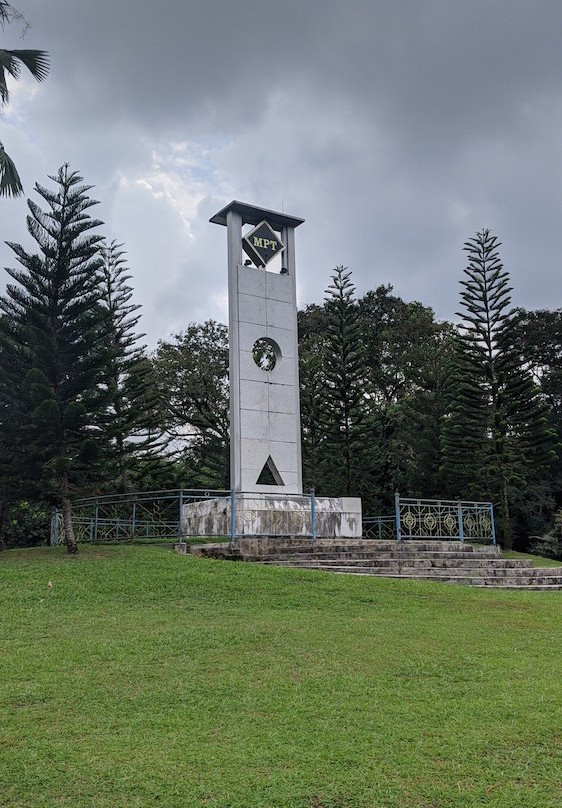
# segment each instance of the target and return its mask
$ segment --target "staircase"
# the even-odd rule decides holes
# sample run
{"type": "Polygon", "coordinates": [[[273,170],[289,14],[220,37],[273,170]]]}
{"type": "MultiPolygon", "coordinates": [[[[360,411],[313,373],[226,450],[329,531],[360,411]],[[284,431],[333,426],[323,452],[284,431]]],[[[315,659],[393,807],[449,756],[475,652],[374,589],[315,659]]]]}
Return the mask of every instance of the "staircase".
{"type": "Polygon", "coordinates": [[[493,587],[505,589],[553,591],[562,589],[562,567],[534,568],[529,560],[504,559],[499,548],[466,544],[456,541],[404,541],[324,539],[299,543],[294,540],[284,543],[281,538],[278,543],[266,541],[263,554],[241,553],[242,560],[271,565],[328,571],[333,573],[378,576],[399,579],[428,580],[483,587],[493,587]]]}

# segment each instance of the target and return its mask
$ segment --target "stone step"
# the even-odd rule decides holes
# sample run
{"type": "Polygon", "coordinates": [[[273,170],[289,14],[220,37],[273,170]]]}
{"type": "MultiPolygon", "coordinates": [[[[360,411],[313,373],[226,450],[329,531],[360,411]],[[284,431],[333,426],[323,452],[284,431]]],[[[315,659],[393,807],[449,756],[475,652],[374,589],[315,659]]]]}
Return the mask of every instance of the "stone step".
{"type": "Polygon", "coordinates": [[[420,541],[319,539],[314,541],[287,540],[263,545],[267,551],[257,555],[241,554],[244,560],[262,564],[364,576],[385,577],[403,580],[435,581],[476,586],[518,590],[533,589],[544,591],[562,590],[562,567],[535,568],[528,559],[504,559],[499,547],[491,545],[474,545],[457,541],[420,541]]]}
{"type": "Polygon", "coordinates": [[[531,568],[531,563],[525,560],[495,558],[491,559],[455,557],[451,558],[428,558],[424,557],[400,558],[360,557],[341,558],[307,556],[309,557],[289,557],[273,559],[269,558],[264,559],[260,558],[258,563],[282,566],[310,566],[315,567],[346,566],[385,567],[390,568],[406,566],[427,569],[447,569],[466,568],[470,569],[476,567],[494,569],[499,566],[516,570],[531,568]]]}
{"type": "MultiPolygon", "coordinates": [[[[532,584],[530,585],[510,583],[501,586],[502,589],[513,591],[526,591],[524,590],[533,591],[562,591],[562,583],[546,584],[532,584]]],[[[482,584],[473,584],[471,585],[477,588],[483,588],[482,584]]],[[[484,586],[492,586],[489,584],[485,584],[484,586]]]]}
{"type": "Polygon", "coordinates": [[[440,576],[405,574],[392,574],[378,575],[368,571],[351,571],[333,569],[328,571],[340,574],[352,574],[364,576],[381,577],[397,580],[411,580],[441,582],[485,587],[512,588],[531,588],[547,586],[553,590],[562,589],[562,578],[545,576],[516,576],[507,578],[499,576],[480,576],[476,575],[456,576],[452,575],[440,576]]]}
{"type": "Polygon", "coordinates": [[[527,589],[548,588],[553,591],[562,590],[562,579],[553,579],[545,577],[523,577],[512,579],[490,578],[473,578],[468,580],[454,579],[449,580],[448,583],[461,584],[468,584],[472,586],[480,586],[495,587],[504,589],[527,589]]]}
{"type": "Polygon", "coordinates": [[[535,568],[525,562],[515,565],[510,564],[508,560],[504,562],[500,560],[493,565],[480,562],[470,565],[450,562],[437,566],[421,562],[419,560],[400,564],[373,561],[372,563],[335,561],[329,562],[293,562],[289,561],[265,562],[267,564],[297,568],[320,569],[329,570],[333,569],[344,570],[352,572],[356,570],[364,571],[382,575],[397,573],[402,574],[424,574],[431,575],[436,577],[449,574],[458,575],[476,574],[515,576],[523,574],[528,575],[536,575],[535,569],[548,570],[548,574],[562,579],[562,567],[535,568]]]}
{"type": "Polygon", "coordinates": [[[523,575],[529,576],[547,574],[551,577],[562,579],[562,573],[556,568],[535,568],[530,566],[520,567],[508,567],[500,565],[493,567],[482,567],[475,565],[468,567],[447,567],[439,568],[405,565],[395,565],[391,566],[352,564],[316,564],[308,562],[299,564],[285,563],[279,563],[274,565],[295,568],[345,572],[361,572],[366,574],[387,575],[399,574],[404,575],[419,575],[435,577],[483,575],[490,576],[516,577],[523,575]]]}
{"type": "Polygon", "coordinates": [[[399,542],[396,540],[362,539],[319,539],[301,542],[300,546],[326,547],[331,548],[338,546],[349,548],[372,547],[380,550],[396,548],[406,550],[411,547],[417,550],[431,550],[438,549],[453,550],[458,547],[469,552],[476,549],[480,549],[490,553],[497,554],[501,552],[499,546],[490,544],[463,542],[456,540],[404,540],[399,542]]]}
{"type": "MultiPolygon", "coordinates": [[[[344,563],[348,562],[392,564],[408,564],[419,560],[430,566],[434,563],[441,562],[480,564],[497,563],[502,558],[491,559],[486,556],[477,555],[470,557],[456,553],[421,553],[417,555],[380,555],[376,553],[359,553],[355,554],[349,553],[327,554],[318,553],[294,554],[267,556],[244,556],[244,561],[256,561],[275,564],[285,561],[296,564],[300,562],[305,563],[311,562],[320,564],[332,561],[344,563]]],[[[523,564],[516,564],[513,566],[530,566],[530,562],[526,562],[523,558],[523,564]]],[[[516,562],[521,559],[508,559],[516,562]]]]}
{"type": "Polygon", "coordinates": [[[416,580],[430,580],[479,586],[524,587],[549,586],[554,589],[562,588],[562,568],[537,568],[529,567],[523,568],[501,567],[491,570],[487,568],[482,569],[477,567],[470,569],[457,570],[443,569],[430,569],[422,570],[405,566],[396,568],[350,565],[341,565],[301,564],[298,568],[346,574],[416,580]]]}
{"type": "Polygon", "coordinates": [[[461,552],[465,554],[479,552],[492,556],[501,555],[501,549],[495,546],[483,545],[475,545],[458,542],[433,542],[429,543],[399,542],[369,542],[358,544],[352,544],[345,542],[340,542],[328,544],[319,540],[302,544],[286,544],[281,541],[277,542],[269,542],[263,545],[269,554],[292,552],[290,553],[311,552],[376,552],[380,553],[391,552],[398,552],[410,554],[416,554],[422,552],[461,552]]]}
{"type": "Polygon", "coordinates": [[[357,556],[361,553],[382,555],[380,554],[418,555],[419,553],[434,552],[439,554],[453,552],[473,555],[480,554],[487,557],[493,557],[501,555],[500,549],[496,547],[483,545],[476,546],[459,542],[380,542],[376,541],[356,543],[346,542],[334,542],[328,543],[322,540],[299,545],[287,544],[281,541],[275,545],[268,545],[268,552],[259,554],[262,557],[267,556],[311,554],[322,554],[333,555],[345,553],[357,556]]]}

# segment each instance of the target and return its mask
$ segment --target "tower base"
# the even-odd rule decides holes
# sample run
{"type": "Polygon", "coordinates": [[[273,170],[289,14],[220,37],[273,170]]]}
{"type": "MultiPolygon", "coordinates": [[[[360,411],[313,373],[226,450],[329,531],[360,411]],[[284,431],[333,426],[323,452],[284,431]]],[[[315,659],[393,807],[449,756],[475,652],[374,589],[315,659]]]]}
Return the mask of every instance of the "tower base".
{"type": "Polygon", "coordinates": [[[248,537],[360,538],[362,534],[362,515],[360,498],[348,497],[316,497],[287,495],[277,497],[267,494],[236,494],[234,520],[231,514],[231,498],[222,497],[184,504],[182,511],[182,534],[183,538],[218,536],[234,539],[248,537]]]}

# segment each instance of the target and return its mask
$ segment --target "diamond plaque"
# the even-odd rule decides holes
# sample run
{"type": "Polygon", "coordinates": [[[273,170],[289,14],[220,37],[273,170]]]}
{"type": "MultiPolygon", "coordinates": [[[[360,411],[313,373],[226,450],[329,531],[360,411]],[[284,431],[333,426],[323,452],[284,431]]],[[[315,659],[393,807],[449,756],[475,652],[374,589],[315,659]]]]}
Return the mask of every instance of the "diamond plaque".
{"type": "Polygon", "coordinates": [[[255,265],[262,268],[285,248],[285,245],[281,242],[280,238],[266,220],[264,220],[242,238],[242,248],[255,265]]]}

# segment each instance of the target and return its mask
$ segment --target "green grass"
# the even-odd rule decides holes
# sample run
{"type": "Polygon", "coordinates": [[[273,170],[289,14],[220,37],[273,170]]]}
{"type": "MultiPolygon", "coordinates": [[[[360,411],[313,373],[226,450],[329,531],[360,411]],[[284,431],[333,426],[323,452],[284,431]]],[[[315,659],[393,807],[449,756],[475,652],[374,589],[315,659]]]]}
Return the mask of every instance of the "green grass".
{"type": "Polygon", "coordinates": [[[439,584],[355,577],[182,557],[167,550],[144,547],[89,547],[72,560],[60,548],[11,551],[0,556],[0,805],[12,808],[153,808],[259,808],[553,808],[560,804],[560,618],[562,599],[557,593],[487,591],[439,584]]]}
{"type": "Polygon", "coordinates": [[[508,551],[503,553],[504,557],[508,558],[530,560],[534,567],[552,567],[561,566],[562,562],[556,560],[551,558],[539,556],[531,554],[514,551],[508,551]]]}

